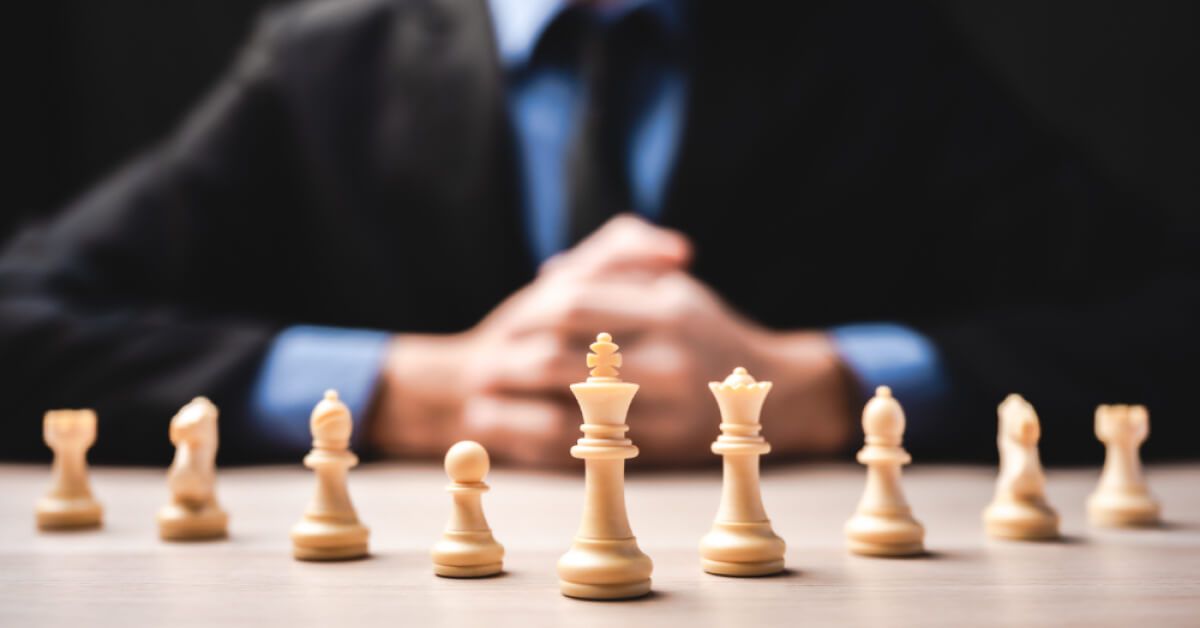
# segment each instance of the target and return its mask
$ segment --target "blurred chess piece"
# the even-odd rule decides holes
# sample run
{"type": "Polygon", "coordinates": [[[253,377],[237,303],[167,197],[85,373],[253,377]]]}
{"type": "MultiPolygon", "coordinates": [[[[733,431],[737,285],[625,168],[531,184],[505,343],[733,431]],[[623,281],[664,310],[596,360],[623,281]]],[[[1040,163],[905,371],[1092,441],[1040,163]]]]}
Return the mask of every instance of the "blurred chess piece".
{"type": "Polygon", "coordinates": [[[493,537],[482,508],[481,497],[489,488],[483,480],[490,467],[489,455],[482,445],[473,441],[460,441],[450,448],[445,457],[445,469],[452,482],[446,489],[452,496],[454,503],[451,517],[440,540],[432,550],[434,570],[438,576],[465,578],[490,576],[501,572],[504,549],[493,537]]]}
{"type": "Polygon", "coordinates": [[[1059,517],[1045,498],[1045,478],[1039,455],[1040,423],[1034,408],[1021,395],[1011,394],[998,407],[999,426],[997,439],[1000,458],[1000,470],[994,498],[983,514],[987,534],[992,537],[1021,540],[1037,540],[1058,538],[1059,517]]]}
{"type": "Polygon", "coordinates": [[[1149,433],[1149,420],[1147,408],[1141,405],[1099,405],[1095,413],[1095,434],[1106,447],[1106,456],[1099,484],[1087,501],[1088,518],[1094,526],[1131,527],[1154,526],[1160,523],[1160,504],[1150,493],[1143,476],[1139,450],[1149,433]]]}
{"type": "Polygon", "coordinates": [[[215,464],[218,446],[218,408],[206,397],[197,397],[187,404],[172,418],[169,431],[170,439],[176,448],[175,457],[167,477],[172,500],[158,512],[160,536],[167,540],[198,540],[224,537],[227,532],[228,515],[218,506],[215,494],[216,475],[215,464]]]}
{"type": "Polygon", "coordinates": [[[624,461],[637,455],[639,450],[625,437],[627,412],[639,385],[621,381],[617,369],[622,363],[618,348],[608,333],[600,333],[591,347],[586,363],[592,369],[586,382],[570,386],[582,410],[584,435],[571,450],[571,456],[585,460],[585,504],[581,523],[571,548],[558,562],[561,592],[567,596],[588,599],[623,599],[643,596],[650,592],[653,563],[639,548],[628,521],[624,496],[624,461]]]}
{"type": "Polygon", "coordinates": [[[357,465],[359,458],[348,449],[353,426],[349,409],[339,399],[336,391],[330,389],[312,411],[310,425],[313,438],[313,448],[304,459],[304,465],[315,471],[317,479],[316,491],[303,517],[291,530],[294,558],[302,560],[345,560],[361,558],[367,556],[369,530],[359,522],[348,491],[347,480],[348,470],[357,465]]]}
{"type": "Polygon", "coordinates": [[[54,453],[52,472],[52,488],[36,504],[37,527],[46,530],[98,527],[102,520],[102,507],[93,497],[89,484],[86,454],[95,441],[97,433],[97,417],[93,409],[55,410],[46,413],[44,419],[44,440],[54,453]]]}
{"type": "Polygon", "coordinates": [[[721,414],[721,434],[712,445],[712,451],[723,457],[723,489],[720,507],[711,530],[701,541],[700,548],[703,569],[710,573],[729,576],[760,576],[781,572],[784,568],[785,543],[773,530],[762,503],[759,469],[759,458],[770,451],[770,444],[760,435],[760,414],[763,403],[772,386],[771,382],[757,382],[743,367],[738,367],[722,382],[710,382],[709,387],[716,398],[721,414]]]}
{"type": "Polygon", "coordinates": [[[874,397],[864,407],[862,422],[865,435],[865,446],[857,453],[857,460],[869,468],[866,487],[855,514],[846,524],[845,529],[849,549],[855,553],[874,556],[910,556],[924,553],[923,539],[925,530],[913,517],[901,487],[901,466],[911,462],[911,457],[902,446],[905,418],[903,410],[887,386],[879,386],[874,397]]]}

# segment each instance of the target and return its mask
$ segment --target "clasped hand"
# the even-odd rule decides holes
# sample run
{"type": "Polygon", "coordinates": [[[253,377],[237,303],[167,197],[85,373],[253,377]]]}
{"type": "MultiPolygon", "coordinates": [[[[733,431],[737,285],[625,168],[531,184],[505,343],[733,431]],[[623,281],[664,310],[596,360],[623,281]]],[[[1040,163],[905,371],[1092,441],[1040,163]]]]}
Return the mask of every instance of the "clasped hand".
{"type": "Polygon", "coordinates": [[[568,385],[586,379],[586,348],[600,330],[611,333],[625,355],[621,378],[641,385],[629,413],[630,437],[641,450],[641,464],[678,466],[716,460],[708,445],[718,435],[719,414],[706,382],[722,380],[735,366],[743,366],[761,380],[776,381],[764,411],[764,434],[780,454],[829,453],[845,445],[850,433],[848,379],[827,336],[819,332],[768,330],[741,316],[686,271],[692,247],[684,236],[631,216],[618,216],[577,246],[547,261],[534,281],[512,294],[469,331],[446,335],[400,334],[391,346],[368,427],[370,443],[384,454],[425,458],[439,457],[456,440],[471,439],[483,443],[497,460],[527,466],[560,467],[572,464],[568,449],[579,436],[580,413],[568,385]]]}

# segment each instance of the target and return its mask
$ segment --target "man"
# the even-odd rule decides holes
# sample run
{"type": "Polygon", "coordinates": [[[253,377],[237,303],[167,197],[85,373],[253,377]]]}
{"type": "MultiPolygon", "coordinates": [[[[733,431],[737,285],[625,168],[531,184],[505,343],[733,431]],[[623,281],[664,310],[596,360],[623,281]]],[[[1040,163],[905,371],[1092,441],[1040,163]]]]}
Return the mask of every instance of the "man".
{"type": "Polygon", "coordinates": [[[306,414],[324,388],[337,388],[356,414],[358,449],[399,456],[434,457],[460,437],[481,440],[498,459],[546,467],[565,463],[580,420],[566,387],[585,376],[585,346],[598,330],[612,332],[626,357],[625,378],[643,384],[629,420],[646,463],[680,464],[709,460],[717,413],[704,385],[739,365],[775,383],[764,428],[780,456],[833,454],[853,447],[860,400],[875,384],[890,384],[909,412],[909,444],[917,453],[970,457],[991,450],[995,403],[1014,390],[1036,403],[1046,424],[1043,451],[1050,460],[1093,455],[1090,408],[1104,401],[1147,402],[1154,412],[1157,450],[1177,454],[1194,429],[1183,414],[1187,371],[1198,347],[1186,327],[1197,308],[1194,276],[1179,264],[1156,215],[1111,188],[1015,107],[926,9],[898,2],[787,3],[736,10],[720,2],[648,1],[569,3],[546,0],[352,0],[301,4],[269,15],[231,73],[174,137],[77,202],[52,224],[19,237],[0,264],[0,319],[9,433],[0,446],[10,456],[38,452],[39,413],[50,406],[94,405],[103,416],[98,458],[165,461],[167,421],[177,406],[203,393],[222,406],[223,455],[241,461],[293,456],[307,448],[306,414]]]}

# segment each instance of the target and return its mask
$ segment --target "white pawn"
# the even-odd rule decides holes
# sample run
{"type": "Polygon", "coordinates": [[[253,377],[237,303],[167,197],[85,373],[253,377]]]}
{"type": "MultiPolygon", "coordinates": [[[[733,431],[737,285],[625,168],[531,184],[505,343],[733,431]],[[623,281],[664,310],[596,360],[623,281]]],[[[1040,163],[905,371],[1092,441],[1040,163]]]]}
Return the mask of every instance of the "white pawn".
{"type": "Polygon", "coordinates": [[[784,568],[785,543],[773,530],[762,502],[759,475],[759,458],[770,451],[770,444],[760,435],[760,411],[772,382],[757,382],[743,367],[738,367],[722,382],[710,382],[709,387],[716,398],[721,412],[721,434],[711,447],[713,452],[723,457],[723,492],[718,514],[711,530],[701,541],[700,548],[703,569],[710,573],[729,576],[760,576],[781,572],[784,568]]]}
{"type": "Polygon", "coordinates": [[[346,560],[360,558],[367,556],[369,530],[359,522],[348,491],[347,480],[348,470],[358,464],[358,458],[348,449],[353,426],[349,409],[339,399],[336,391],[330,389],[312,411],[310,425],[313,438],[313,449],[304,459],[304,464],[316,472],[317,484],[314,496],[302,518],[291,530],[294,558],[302,560],[346,560]]]}
{"type": "Polygon", "coordinates": [[[196,540],[225,537],[227,530],[228,515],[217,504],[215,493],[216,474],[215,463],[218,446],[218,408],[206,397],[197,397],[181,409],[171,421],[169,435],[176,448],[175,458],[168,472],[168,486],[171,492],[171,501],[158,512],[158,520],[161,538],[168,540],[196,540]]]}
{"type": "Polygon", "coordinates": [[[97,417],[92,409],[76,410],[53,410],[46,413],[44,419],[44,440],[54,453],[52,471],[53,477],[51,490],[36,503],[37,527],[46,530],[98,527],[102,523],[102,507],[94,498],[89,485],[86,455],[96,438],[97,428],[97,417]]]}
{"type": "Polygon", "coordinates": [[[493,537],[482,508],[481,497],[490,488],[483,481],[490,467],[488,453],[482,445],[473,441],[460,441],[450,448],[445,457],[445,469],[452,482],[446,489],[453,497],[453,511],[441,539],[431,550],[436,575],[447,577],[470,578],[494,575],[501,572],[504,549],[493,537]]]}
{"type": "Polygon", "coordinates": [[[1038,451],[1038,441],[1040,437],[1040,424],[1034,408],[1021,395],[1011,394],[998,407],[999,426],[997,439],[1000,458],[1000,469],[994,498],[983,514],[987,535],[997,538],[1032,540],[1053,539],[1059,536],[1059,517],[1045,498],[1045,478],[1038,451]]]}
{"type": "Polygon", "coordinates": [[[1143,477],[1139,449],[1149,434],[1149,420],[1147,408],[1141,405],[1099,405],[1095,413],[1095,434],[1106,445],[1106,456],[1099,484],[1087,501],[1089,520],[1094,526],[1131,527],[1154,526],[1160,523],[1160,504],[1151,494],[1143,477]]]}
{"type": "Polygon", "coordinates": [[[902,465],[911,462],[911,456],[901,447],[906,420],[901,406],[892,396],[890,388],[882,385],[876,389],[876,395],[866,405],[863,412],[862,424],[865,435],[865,446],[857,453],[857,460],[869,468],[865,490],[854,515],[846,524],[845,529],[849,549],[855,553],[874,556],[910,556],[924,553],[923,539],[925,530],[913,517],[902,490],[900,479],[902,465]]]}
{"type": "Polygon", "coordinates": [[[639,548],[628,521],[624,497],[624,462],[638,454],[638,450],[625,435],[627,412],[639,385],[620,380],[618,369],[622,362],[618,347],[608,333],[601,333],[590,347],[593,352],[587,356],[587,365],[592,368],[588,381],[570,386],[582,410],[584,435],[571,450],[571,456],[585,460],[585,496],[582,520],[571,547],[558,561],[561,592],[566,596],[587,599],[623,599],[643,596],[650,592],[653,563],[639,548]]]}

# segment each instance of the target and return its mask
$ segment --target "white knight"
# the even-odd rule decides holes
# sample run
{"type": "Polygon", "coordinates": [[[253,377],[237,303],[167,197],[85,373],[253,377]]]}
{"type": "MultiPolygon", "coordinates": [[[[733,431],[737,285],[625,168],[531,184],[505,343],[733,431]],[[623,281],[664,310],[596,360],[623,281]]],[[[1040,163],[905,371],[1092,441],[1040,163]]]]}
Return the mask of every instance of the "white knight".
{"type": "Polygon", "coordinates": [[[987,534],[992,537],[1025,540],[1051,539],[1059,536],[1059,517],[1045,498],[1045,478],[1039,455],[1040,423],[1033,406],[1019,395],[1011,394],[998,407],[998,431],[997,442],[1000,459],[1000,469],[994,498],[983,514],[987,534]]]}
{"type": "Polygon", "coordinates": [[[167,477],[171,498],[169,503],[159,511],[158,520],[161,538],[169,540],[192,540],[224,537],[227,533],[228,516],[219,506],[216,499],[216,457],[219,443],[218,428],[218,408],[206,397],[197,397],[182,408],[171,420],[169,433],[171,442],[176,446],[175,456],[167,477]]]}

